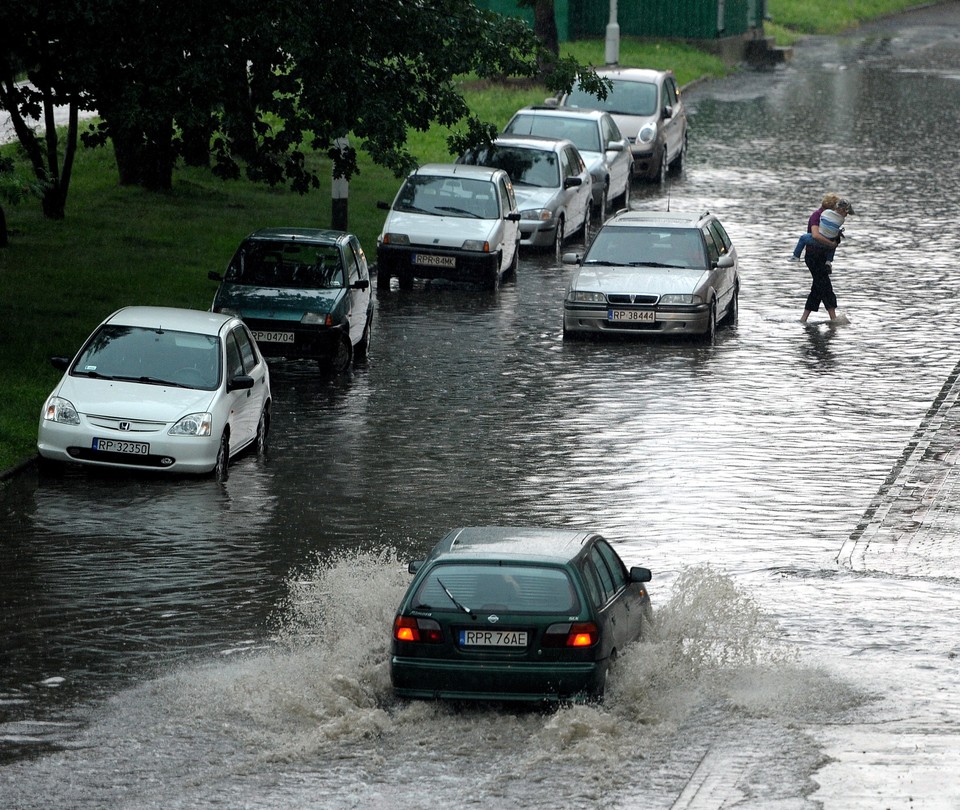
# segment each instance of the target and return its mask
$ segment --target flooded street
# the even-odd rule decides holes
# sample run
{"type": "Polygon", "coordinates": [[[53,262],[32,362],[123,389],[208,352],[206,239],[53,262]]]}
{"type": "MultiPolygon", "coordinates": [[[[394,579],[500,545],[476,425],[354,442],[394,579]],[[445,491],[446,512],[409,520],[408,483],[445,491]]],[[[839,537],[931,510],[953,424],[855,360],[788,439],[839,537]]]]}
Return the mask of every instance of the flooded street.
{"type": "Polygon", "coordinates": [[[720,330],[714,347],[679,341],[567,343],[561,337],[562,298],[569,270],[543,255],[523,257],[516,278],[496,294],[440,286],[379,294],[369,363],[332,382],[303,367],[273,365],[275,411],[269,456],[239,460],[226,483],[69,473],[43,480],[32,470],[0,483],[3,563],[0,580],[0,807],[74,807],[563,808],[854,810],[960,808],[960,548],[955,535],[960,419],[960,320],[956,315],[960,182],[960,7],[954,5],[846,38],[808,41],[786,67],[698,85],[686,93],[693,128],[685,173],[661,188],[636,186],[632,207],[706,208],[718,214],[739,249],[742,284],[739,325],[720,330]],[[605,704],[544,713],[499,706],[459,707],[394,700],[386,667],[390,623],[409,578],[405,566],[454,526],[487,523],[590,527],[610,538],[628,564],[651,567],[656,634],[620,657],[605,704]],[[810,274],[786,259],[825,190],[847,195],[856,207],[832,274],[845,324],[830,325],[823,311],[799,323],[810,274]]]}

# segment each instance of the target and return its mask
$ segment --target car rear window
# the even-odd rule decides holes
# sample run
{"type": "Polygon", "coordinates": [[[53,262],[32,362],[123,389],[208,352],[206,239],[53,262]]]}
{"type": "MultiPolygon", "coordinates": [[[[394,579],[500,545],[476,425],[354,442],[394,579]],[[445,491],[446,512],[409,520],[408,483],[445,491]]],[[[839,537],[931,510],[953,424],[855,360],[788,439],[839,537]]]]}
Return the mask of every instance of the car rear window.
{"type": "Polygon", "coordinates": [[[551,150],[494,145],[469,152],[464,157],[464,163],[497,168],[505,170],[515,185],[525,185],[546,188],[557,188],[560,184],[560,177],[557,153],[551,150]]]}
{"type": "Polygon", "coordinates": [[[497,610],[502,612],[576,614],[580,611],[579,600],[568,574],[564,569],[551,567],[485,564],[441,564],[431,570],[415,592],[412,603],[413,608],[441,610],[458,610],[451,597],[461,605],[472,610],[497,610]]]}
{"type": "Polygon", "coordinates": [[[399,194],[394,206],[395,210],[429,215],[487,219],[498,219],[500,211],[496,188],[491,181],[457,177],[422,175],[417,174],[407,179],[399,194]]]}

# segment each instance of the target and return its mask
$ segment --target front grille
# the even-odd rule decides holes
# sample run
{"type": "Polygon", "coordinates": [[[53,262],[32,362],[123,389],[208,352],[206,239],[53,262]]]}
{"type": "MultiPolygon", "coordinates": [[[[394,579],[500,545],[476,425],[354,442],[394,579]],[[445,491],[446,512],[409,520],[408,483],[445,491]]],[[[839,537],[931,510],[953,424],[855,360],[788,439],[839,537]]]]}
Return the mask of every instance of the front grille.
{"type": "Polygon", "coordinates": [[[656,304],[659,297],[655,295],[643,295],[615,294],[609,294],[607,297],[609,303],[622,305],[626,304],[649,305],[656,304]]]}

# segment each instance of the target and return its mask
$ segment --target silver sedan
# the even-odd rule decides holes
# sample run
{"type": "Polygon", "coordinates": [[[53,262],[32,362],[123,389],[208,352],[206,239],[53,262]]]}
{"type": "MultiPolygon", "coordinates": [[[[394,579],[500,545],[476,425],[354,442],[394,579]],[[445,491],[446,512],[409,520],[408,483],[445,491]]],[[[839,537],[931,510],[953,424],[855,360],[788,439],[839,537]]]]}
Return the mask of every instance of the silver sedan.
{"type": "Polygon", "coordinates": [[[602,227],[585,256],[569,253],[563,256],[564,264],[576,264],[564,300],[563,330],[565,338],[601,333],[626,335],[695,334],[712,343],[718,322],[737,323],[740,282],[736,250],[718,219],[707,212],[685,213],[630,211],[615,216],[602,227]]]}

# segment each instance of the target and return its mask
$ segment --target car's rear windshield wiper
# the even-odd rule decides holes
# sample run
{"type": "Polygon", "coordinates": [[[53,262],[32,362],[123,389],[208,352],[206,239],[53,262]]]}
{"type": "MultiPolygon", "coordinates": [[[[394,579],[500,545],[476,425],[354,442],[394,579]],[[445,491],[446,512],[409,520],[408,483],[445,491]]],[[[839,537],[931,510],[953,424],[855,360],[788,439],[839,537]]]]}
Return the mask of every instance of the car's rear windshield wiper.
{"type": "Polygon", "coordinates": [[[440,580],[437,577],[437,582],[451,601],[457,608],[466,613],[473,619],[477,619],[475,613],[465,606],[460,603],[440,580]]]}

